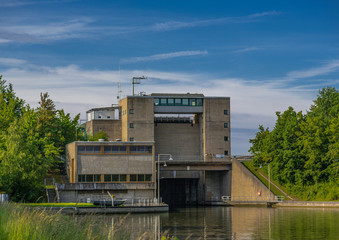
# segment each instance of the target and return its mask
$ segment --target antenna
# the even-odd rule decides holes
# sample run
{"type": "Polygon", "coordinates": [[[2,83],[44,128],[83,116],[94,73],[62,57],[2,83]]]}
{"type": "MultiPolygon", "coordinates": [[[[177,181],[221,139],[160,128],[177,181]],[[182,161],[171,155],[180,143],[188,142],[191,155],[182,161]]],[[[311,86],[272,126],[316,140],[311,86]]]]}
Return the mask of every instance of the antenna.
{"type": "Polygon", "coordinates": [[[140,84],[142,79],[147,79],[147,77],[143,76],[141,77],[132,77],[132,96],[134,96],[134,85],[136,84],[140,84]]]}
{"type": "Polygon", "coordinates": [[[118,102],[121,98],[121,92],[122,92],[121,88],[120,73],[120,64],[119,66],[119,71],[118,86],[118,92],[117,96],[118,102]]]}

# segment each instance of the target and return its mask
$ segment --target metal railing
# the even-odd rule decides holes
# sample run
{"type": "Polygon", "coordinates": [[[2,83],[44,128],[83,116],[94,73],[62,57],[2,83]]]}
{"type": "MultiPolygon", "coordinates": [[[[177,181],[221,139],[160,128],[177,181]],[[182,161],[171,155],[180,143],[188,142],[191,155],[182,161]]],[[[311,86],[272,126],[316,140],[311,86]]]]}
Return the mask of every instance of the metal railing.
{"type": "Polygon", "coordinates": [[[283,196],[274,196],[273,198],[268,196],[222,196],[222,200],[225,202],[233,201],[250,202],[281,202],[283,201],[285,197],[283,196]]]}
{"type": "MultiPolygon", "coordinates": [[[[201,161],[205,161],[205,160],[204,156],[200,155],[184,155],[178,156],[171,154],[173,160],[169,160],[169,157],[167,156],[160,156],[160,161],[164,161],[168,163],[173,162],[181,161],[182,162],[186,162],[201,161]]],[[[229,159],[226,155],[224,158],[220,157],[217,157],[217,155],[213,156],[206,156],[206,160],[207,162],[216,161],[230,161],[230,157],[229,159]]],[[[158,156],[155,156],[155,161],[158,161],[158,156]]]]}
{"type": "MultiPolygon", "coordinates": [[[[162,198],[160,198],[159,204],[156,198],[114,198],[114,201],[118,201],[122,200],[124,201],[123,205],[126,206],[158,206],[163,204],[162,202],[162,198]]],[[[81,197],[79,198],[79,202],[82,203],[92,203],[95,201],[111,201],[111,200],[108,196],[102,195],[96,195],[98,196],[94,196],[86,197],[87,196],[81,197]]]]}

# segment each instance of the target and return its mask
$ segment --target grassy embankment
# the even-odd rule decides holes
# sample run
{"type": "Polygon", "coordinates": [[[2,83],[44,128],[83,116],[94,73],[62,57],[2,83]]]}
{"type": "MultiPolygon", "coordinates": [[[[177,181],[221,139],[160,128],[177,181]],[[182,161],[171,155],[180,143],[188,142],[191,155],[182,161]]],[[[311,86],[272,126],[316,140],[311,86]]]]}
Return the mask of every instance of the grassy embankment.
{"type": "MultiPolygon", "coordinates": [[[[114,224],[104,224],[96,222],[93,217],[86,217],[77,218],[57,212],[46,210],[42,210],[38,208],[33,209],[19,204],[13,204],[0,204],[0,239],[18,240],[16,239],[24,240],[28,239],[32,240],[49,239],[53,240],[66,239],[78,240],[91,239],[130,239],[129,226],[124,221],[127,215],[114,224]]],[[[146,232],[138,239],[152,239],[150,234],[146,232]]],[[[160,239],[172,239],[165,236],[160,239]]]]}
{"type": "MultiPolygon", "coordinates": [[[[269,187],[268,177],[266,173],[265,173],[259,168],[254,166],[252,161],[244,161],[246,162],[242,162],[244,166],[248,168],[259,180],[265,184],[265,186],[269,187]],[[260,174],[262,174],[267,177],[265,178],[260,174]]],[[[281,189],[286,193],[287,193],[291,196],[285,188],[277,183],[271,179],[271,183],[270,187],[272,192],[276,195],[279,196],[284,196],[285,198],[285,200],[290,200],[286,195],[272,184],[273,183],[281,189]]],[[[292,198],[295,199],[295,197],[292,198]]]]}

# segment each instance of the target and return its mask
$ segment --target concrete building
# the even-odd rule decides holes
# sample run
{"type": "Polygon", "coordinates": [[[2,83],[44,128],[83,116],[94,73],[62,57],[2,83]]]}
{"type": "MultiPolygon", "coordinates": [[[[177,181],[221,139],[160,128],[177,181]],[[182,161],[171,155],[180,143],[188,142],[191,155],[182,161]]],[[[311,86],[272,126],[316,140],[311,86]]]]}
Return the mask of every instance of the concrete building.
{"type": "Polygon", "coordinates": [[[163,202],[175,205],[194,204],[205,204],[222,201],[222,196],[231,194],[230,119],[230,97],[206,97],[202,94],[155,94],[139,96],[128,96],[120,101],[118,106],[107,108],[92,109],[87,112],[88,118],[86,125],[87,133],[92,135],[100,131],[106,132],[109,137],[109,142],[75,142],[67,145],[67,167],[70,184],[62,186],[64,192],[68,188],[76,190],[78,195],[83,191],[83,196],[108,190],[120,198],[137,197],[157,198],[157,184],[160,183],[160,192],[163,202]],[[107,148],[116,149],[121,147],[126,149],[124,153],[106,152],[107,148]],[[142,181],[131,181],[135,174],[142,181]],[[140,147],[146,152],[133,152],[140,147]],[[111,174],[111,182],[105,180],[111,174]],[[120,181],[122,175],[124,182],[120,181]]]}

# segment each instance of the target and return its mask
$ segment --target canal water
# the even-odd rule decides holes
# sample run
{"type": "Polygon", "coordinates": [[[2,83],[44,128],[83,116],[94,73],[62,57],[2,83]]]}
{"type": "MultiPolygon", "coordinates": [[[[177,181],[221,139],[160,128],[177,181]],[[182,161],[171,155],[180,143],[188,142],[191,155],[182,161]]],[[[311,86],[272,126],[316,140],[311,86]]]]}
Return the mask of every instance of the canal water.
{"type": "MultiPolygon", "coordinates": [[[[180,239],[206,239],[210,240],[215,239],[315,239],[339,239],[339,209],[321,208],[275,208],[253,207],[201,207],[197,208],[178,208],[168,213],[154,214],[134,214],[128,215],[124,221],[128,228],[130,235],[130,239],[138,239],[144,232],[148,239],[159,239],[160,234],[166,233],[170,236],[174,236],[180,239]]],[[[123,215],[111,215],[105,217],[107,221],[118,222],[123,215]]]]}

